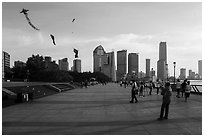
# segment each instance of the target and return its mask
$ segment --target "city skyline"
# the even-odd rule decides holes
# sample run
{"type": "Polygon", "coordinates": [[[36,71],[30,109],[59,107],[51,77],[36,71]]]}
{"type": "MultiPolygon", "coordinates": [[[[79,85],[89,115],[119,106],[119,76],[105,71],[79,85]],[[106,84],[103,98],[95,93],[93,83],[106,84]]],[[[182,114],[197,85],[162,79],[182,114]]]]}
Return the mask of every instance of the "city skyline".
{"type": "Polygon", "coordinates": [[[176,76],[179,76],[179,72],[180,68],[190,69],[198,74],[197,62],[202,59],[202,17],[201,13],[202,6],[202,2],[192,3],[179,2],[173,3],[150,2],[144,3],[141,2],[125,3],[116,2],[112,3],[80,3],[82,2],[76,3],[52,3],[48,2],[44,3],[22,3],[15,3],[11,2],[7,3],[3,2],[2,7],[2,49],[11,55],[11,65],[13,65],[16,60],[25,61],[33,54],[39,54],[45,56],[50,56],[56,61],[63,58],[68,58],[71,67],[74,57],[73,48],[79,49],[79,57],[81,60],[82,71],[93,71],[93,61],[92,52],[97,45],[102,45],[106,51],[114,51],[116,56],[117,51],[125,49],[129,53],[134,52],[139,54],[139,71],[145,72],[145,61],[148,57],[151,62],[150,67],[156,70],[157,61],[159,57],[159,43],[163,41],[167,42],[167,61],[169,68],[169,75],[173,77],[173,62],[176,61],[176,76]],[[32,23],[39,27],[40,31],[36,31],[28,25],[24,16],[20,12],[23,8],[28,9],[28,14],[32,23]],[[53,45],[49,35],[52,34],[55,36],[56,46],[53,45]],[[72,22],[73,18],[77,19],[73,22],[72,22]]]}

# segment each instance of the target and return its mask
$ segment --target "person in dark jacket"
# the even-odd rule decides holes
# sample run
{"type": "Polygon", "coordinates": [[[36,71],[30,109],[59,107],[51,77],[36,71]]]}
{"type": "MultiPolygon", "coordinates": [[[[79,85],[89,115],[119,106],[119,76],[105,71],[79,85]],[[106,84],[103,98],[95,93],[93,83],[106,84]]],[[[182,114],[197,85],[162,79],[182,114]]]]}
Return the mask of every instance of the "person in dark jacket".
{"type": "Polygon", "coordinates": [[[183,97],[185,92],[187,83],[187,79],[185,79],[181,85],[181,87],[182,97],[183,97]]]}
{"type": "Polygon", "coordinates": [[[136,95],[138,93],[138,89],[139,89],[137,84],[136,81],[133,81],[132,87],[131,90],[131,99],[130,103],[133,103],[135,99],[135,103],[139,102],[138,101],[136,95]]]}
{"type": "Polygon", "coordinates": [[[158,120],[167,119],[168,119],[169,107],[171,100],[172,90],[170,86],[170,84],[168,81],[165,85],[165,88],[162,90],[161,95],[163,95],[162,105],[161,107],[160,118],[159,116],[158,120]],[[165,115],[163,118],[164,112],[165,109],[165,115]]]}

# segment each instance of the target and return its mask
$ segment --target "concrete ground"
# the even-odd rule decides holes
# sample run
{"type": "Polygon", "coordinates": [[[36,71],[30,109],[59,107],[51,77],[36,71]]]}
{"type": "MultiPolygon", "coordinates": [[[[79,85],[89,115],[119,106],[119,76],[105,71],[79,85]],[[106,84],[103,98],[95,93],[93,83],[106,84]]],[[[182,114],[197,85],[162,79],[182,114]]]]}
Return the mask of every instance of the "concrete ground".
{"type": "Polygon", "coordinates": [[[122,87],[116,84],[110,83],[104,86],[100,85],[92,86],[87,88],[76,89],[45,97],[26,103],[19,104],[8,107],[2,109],[2,134],[9,135],[202,135],[202,95],[191,95],[188,102],[184,102],[184,98],[176,98],[175,92],[172,97],[172,101],[170,105],[169,119],[160,121],[156,120],[159,117],[162,97],[161,95],[156,95],[154,90],[153,95],[144,97],[138,97],[139,103],[129,103],[130,97],[130,87],[126,88],[122,87]]]}

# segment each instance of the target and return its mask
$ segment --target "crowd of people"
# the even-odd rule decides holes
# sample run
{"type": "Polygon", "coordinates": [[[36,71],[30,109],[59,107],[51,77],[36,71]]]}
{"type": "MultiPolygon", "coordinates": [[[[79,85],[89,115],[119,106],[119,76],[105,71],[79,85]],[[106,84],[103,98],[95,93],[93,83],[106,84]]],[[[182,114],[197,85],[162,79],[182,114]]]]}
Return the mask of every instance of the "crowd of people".
{"type": "MultiPolygon", "coordinates": [[[[163,82],[165,81],[161,81],[161,83],[158,79],[154,84],[152,81],[147,82],[139,81],[132,80],[134,81],[128,82],[122,82],[121,80],[120,86],[122,86],[124,84],[125,89],[128,85],[131,85],[131,98],[130,103],[136,103],[138,102],[137,95],[140,97],[145,97],[145,92],[149,96],[153,95],[152,94],[153,88],[156,88],[156,93],[157,95],[161,95],[163,96],[161,108],[160,115],[161,116],[157,119],[159,120],[168,119],[169,107],[171,101],[172,91],[171,85],[169,81],[163,82]],[[164,112],[165,110],[165,114],[164,116],[164,112]]],[[[187,98],[189,98],[191,89],[190,83],[191,82],[186,79],[182,82],[178,79],[177,78],[176,86],[176,90],[177,92],[176,97],[179,98],[183,97],[185,98],[185,102],[187,102],[187,98]]]]}

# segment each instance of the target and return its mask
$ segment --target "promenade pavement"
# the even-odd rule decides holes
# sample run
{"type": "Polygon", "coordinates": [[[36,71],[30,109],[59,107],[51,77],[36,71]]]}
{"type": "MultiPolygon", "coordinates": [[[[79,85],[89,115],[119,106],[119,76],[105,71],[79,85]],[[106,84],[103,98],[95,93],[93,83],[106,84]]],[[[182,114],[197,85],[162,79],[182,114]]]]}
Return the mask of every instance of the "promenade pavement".
{"type": "Polygon", "coordinates": [[[161,95],[156,95],[154,90],[153,95],[144,97],[138,97],[138,103],[129,103],[130,99],[130,87],[125,88],[113,83],[110,83],[104,86],[100,85],[92,86],[87,88],[75,89],[34,100],[31,102],[19,104],[8,107],[2,109],[2,134],[9,135],[202,135],[202,95],[191,95],[188,102],[184,102],[184,98],[176,98],[175,91],[173,94],[170,106],[169,119],[167,120],[158,121],[157,118],[159,117],[161,105],[162,97],[161,95]]]}

